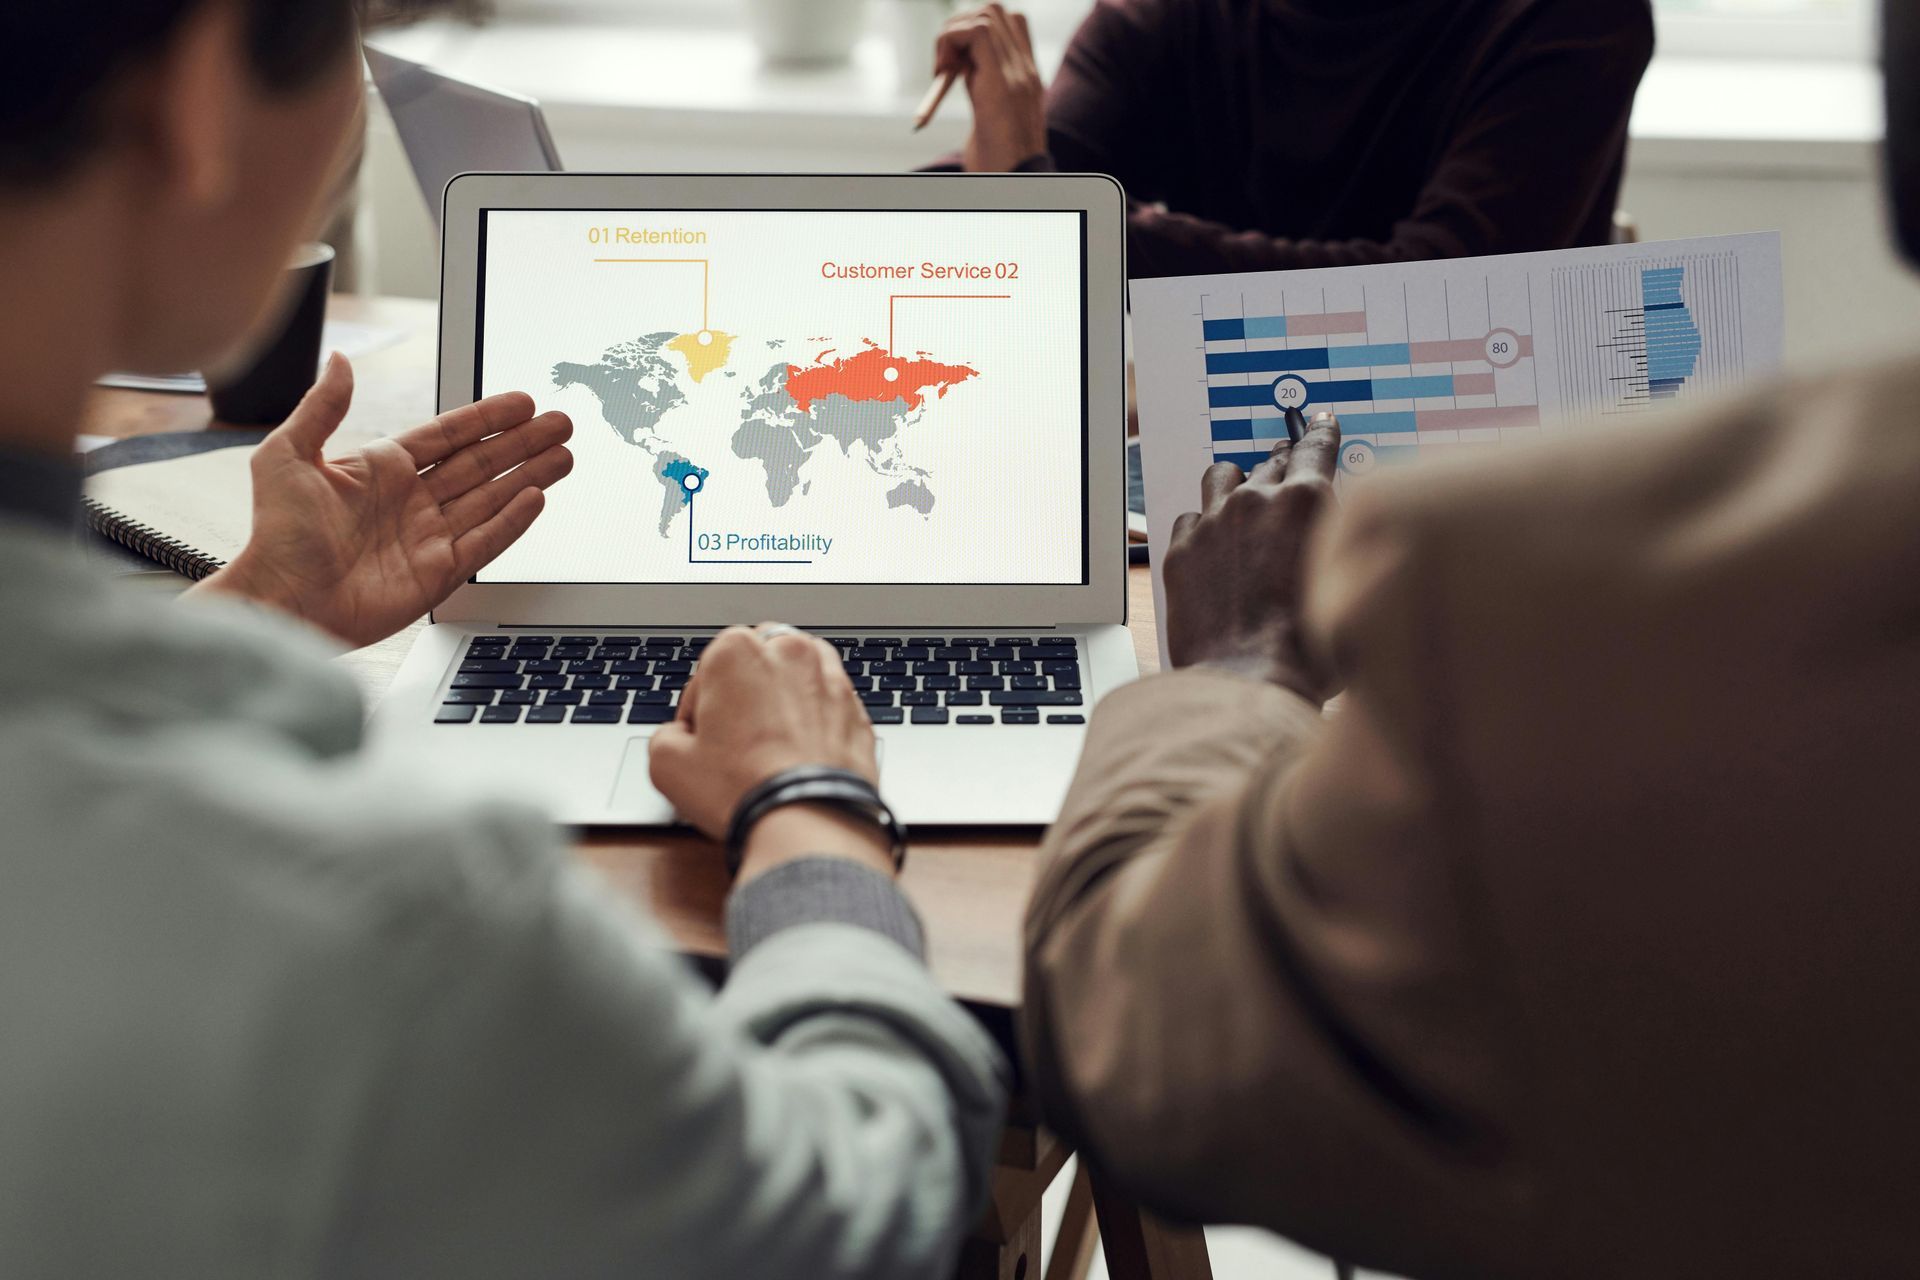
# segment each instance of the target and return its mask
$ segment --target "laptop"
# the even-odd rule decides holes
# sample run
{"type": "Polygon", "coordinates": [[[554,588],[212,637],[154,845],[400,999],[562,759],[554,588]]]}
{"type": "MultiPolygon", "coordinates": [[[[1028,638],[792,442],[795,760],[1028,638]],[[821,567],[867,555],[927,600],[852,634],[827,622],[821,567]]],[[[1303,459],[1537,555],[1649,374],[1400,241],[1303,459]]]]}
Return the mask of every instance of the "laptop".
{"type": "Polygon", "coordinates": [[[466,81],[368,45],[364,50],[366,61],[436,225],[441,213],[443,191],[455,175],[472,170],[556,172],[563,168],[538,100],[466,81]]]}
{"type": "Polygon", "coordinates": [[[570,825],[666,825],[675,815],[647,779],[649,738],[673,716],[709,639],[724,625],[775,620],[803,627],[835,646],[877,729],[883,793],[907,823],[1027,826],[1056,817],[1097,700],[1138,675],[1127,616],[1122,192],[1110,178],[1083,175],[709,176],[463,174],[445,192],[438,398],[442,410],[515,388],[573,417],[575,465],[526,536],[452,594],[419,633],[374,721],[374,744],[537,799],[570,825]]]}

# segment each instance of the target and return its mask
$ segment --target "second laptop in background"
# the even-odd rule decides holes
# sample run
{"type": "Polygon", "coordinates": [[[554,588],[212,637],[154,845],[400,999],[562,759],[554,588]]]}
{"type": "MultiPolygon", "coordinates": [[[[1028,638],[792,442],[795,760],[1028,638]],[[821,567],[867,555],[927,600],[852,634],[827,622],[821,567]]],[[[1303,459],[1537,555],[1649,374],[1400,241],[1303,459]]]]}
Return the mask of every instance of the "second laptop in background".
{"type": "Polygon", "coordinates": [[[537,99],[476,84],[369,46],[363,50],[376,87],[390,115],[437,230],[440,224],[444,191],[454,176],[466,172],[559,172],[563,166],[537,99]]]}

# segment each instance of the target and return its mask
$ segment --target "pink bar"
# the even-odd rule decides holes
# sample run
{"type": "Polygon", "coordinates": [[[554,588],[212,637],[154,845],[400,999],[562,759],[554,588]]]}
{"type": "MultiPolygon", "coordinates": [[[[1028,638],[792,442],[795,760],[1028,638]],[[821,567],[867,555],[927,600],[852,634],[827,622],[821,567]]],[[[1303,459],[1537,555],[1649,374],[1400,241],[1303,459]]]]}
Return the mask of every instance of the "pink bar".
{"type": "MultiPolygon", "coordinates": [[[[1485,362],[1487,358],[1487,338],[1420,342],[1410,343],[1410,357],[1413,364],[1477,361],[1485,362]]],[[[1534,355],[1534,345],[1532,336],[1520,336],[1518,340],[1518,355],[1523,358],[1534,355]]]]}
{"type": "Polygon", "coordinates": [[[1416,413],[1416,426],[1419,431],[1452,430],[1481,427],[1513,427],[1540,426],[1539,406],[1527,405],[1473,409],[1423,410],[1416,413]]]}
{"type": "Polygon", "coordinates": [[[1486,360],[1486,339],[1461,339],[1455,340],[1420,342],[1410,344],[1411,363],[1416,364],[1479,361],[1486,360]]]}
{"type": "Polygon", "coordinates": [[[1287,337],[1295,337],[1364,334],[1367,330],[1367,315],[1363,312],[1310,315],[1289,315],[1286,319],[1287,337]]]}
{"type": "Polygon", "coordinates": [[[1454,391],[1456,396],[1479,395],[1495,395],[1495,374],[1485,374],[1457,374],[1453,376],[1454,391]]]}

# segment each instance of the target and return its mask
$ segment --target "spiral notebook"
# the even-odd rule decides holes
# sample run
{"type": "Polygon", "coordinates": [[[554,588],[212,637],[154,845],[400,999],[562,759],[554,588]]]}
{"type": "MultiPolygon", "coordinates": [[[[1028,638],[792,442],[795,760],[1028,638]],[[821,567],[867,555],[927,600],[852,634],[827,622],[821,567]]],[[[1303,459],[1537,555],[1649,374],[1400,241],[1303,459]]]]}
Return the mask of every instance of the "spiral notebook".
{"type": "Polygon", "coordinates": [[[134,438],[99,448],[86,456],[87,477],[82,505],[86,522],[95,533],[154,563],[192,579],[204,578],[231,560],[246,543],[251,527],[251,447],[264,437],[264,431],[200,431],[134,438]]]}

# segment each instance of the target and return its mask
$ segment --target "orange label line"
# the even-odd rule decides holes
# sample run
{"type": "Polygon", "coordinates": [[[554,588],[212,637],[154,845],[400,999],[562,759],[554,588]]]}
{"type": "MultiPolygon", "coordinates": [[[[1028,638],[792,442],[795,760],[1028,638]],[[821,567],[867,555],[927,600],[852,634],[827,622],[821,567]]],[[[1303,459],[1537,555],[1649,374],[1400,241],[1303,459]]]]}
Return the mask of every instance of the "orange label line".
{"type": "Polygon", "coordinates": [[[710,259],[702,258],[628,258],[600,257],[592,260],[596,263],[674,264],[697,264],[701,266],[703,280],[702,287],[703,293],[701,330],[709,329],[709,299],[710,259]]]}
{"type": "Polygon", "coordinates": [[[894,310],[896,301],[904,299],[915,300],[944,299],[965,300],[1009,300],[1011,295],[1002,294],[992,295],[970,294],[959,295],[953,294],[890,294],[888,302],[888,342],[886,350],[889,355],[894,354],[894,310]]]}

